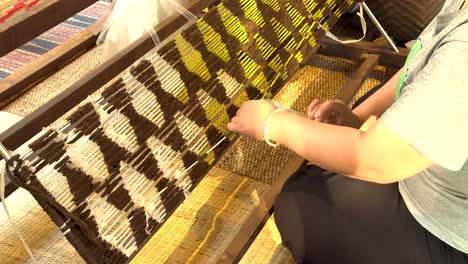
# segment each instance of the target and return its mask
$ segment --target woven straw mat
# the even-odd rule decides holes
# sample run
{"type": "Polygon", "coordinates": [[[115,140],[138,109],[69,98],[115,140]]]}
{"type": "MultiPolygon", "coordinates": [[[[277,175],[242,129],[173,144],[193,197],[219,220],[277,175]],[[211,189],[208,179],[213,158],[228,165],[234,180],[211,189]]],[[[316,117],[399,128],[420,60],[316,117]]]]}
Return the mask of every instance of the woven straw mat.
{"type": "MultiPolygon", "coordinates": [[[[76,250],[69,243],[56,226],[42,209],[30,193],[23,189],[19,189],[6,198],[6,202],[12,219],[16,226],[23,236],[26,242],[33,252],[37,263],[62,263],[73,264],[84,263],[76,250]]],[[[2,235],[0,237],[0,255],[1,263],[5,264],[20,263],[33,263],[30,259],[8,220],[3,209],[0,214],[0,231],[2,235]]]]}
{"type": "MultiPolygon", "coordinates": [[[[316,55],[312,60],[311,64],[300,69],[296,74],[285,86],[275,98],[276,101],[299,112],[305,113],[308,105],[314,98],[330,99],[334,98],[339,92],[347,80],[359,65],[350,61],[335,59],[319,55],[316,55]]],[[[220,167],[265,183],[272,184],[281,171],[287,166],[288,162],[295,154],[291,151],[285,148],[272,148],[265,143],[256,141],[242,136],[228,151],[225,155],[223,160],[219,164],[220,167]]],[[[383,68],[377,67],[369,76],[358,93],[352,101],[353,102],[371,89],[383,83],[386,77],[383,68]]]]}
{"type": "Polygon", "coordinates": [[[71,85],[80,79],[84,75],[101,63],[101,52],[103,47],[102,45],[94,48],[80,56],[75,60],[63,67],[43,81],[40,82],[22,95],[2,108],[0,110],[12,113],[23,117],[31,113],[60,93],[65,90],[71,85]]]}
{"type": "Polygon", "coordinates": [[[272,215],[255,239],[239,263],[241,264],[258,263],[281,264],[291,264],[295,262],[290,253],[281,243],[281,239],[280,234],[275,224],[274,218],[272,215]]]}

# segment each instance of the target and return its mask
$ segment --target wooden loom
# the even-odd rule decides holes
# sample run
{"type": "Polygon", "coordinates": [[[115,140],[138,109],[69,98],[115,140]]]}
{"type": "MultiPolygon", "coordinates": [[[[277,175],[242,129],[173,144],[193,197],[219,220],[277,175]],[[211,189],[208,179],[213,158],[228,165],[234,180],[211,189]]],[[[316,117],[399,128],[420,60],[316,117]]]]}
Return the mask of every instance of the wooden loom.
{"type": "MultiPolygon", "coordinates": [[[[153,47],[150,38],[144,38],[128,49],[95,70],[65,92],[1,135],[0,141],[5,143],[9,149],[15,149],[37,133],[41,127],[48,125],[84,99],[92,92],[104,85],[116,75],[129,66],[128,62],[135,61],[153,47]]],[[[356,91],[372,68],[379,63],[386,66],[399,67],[403,64],[406,55],[396,54],[383,48],[378,48],[369,43],[362,43],[345,47],[323,39],[320,45],[323,54],[349,58],[355,60],[365,59],[362,65],[350,83],[340,96],[343,101],[350,101],[356,91]]],[[[303,159],[297,158],[278,180],[264,198],[258,208],[245,224],[226,251],[224,258],[220,260],[230,262],[236,259],[253,233],[264,219],[272,205],[274,198],[279,191],[283,181],[289,175],[302,163],[303,159]]],[[[183,26],[185,22],[182,17],[176,17],[159,27],[158,33],[162,39],[167,37],[181,27],[189,28],[189,25],[183,26]]],[[[84,251],[89,250],[89,245],[78,245],[77,247],[89,262],[104,262],[105,260],[99,260],[97,256],[84,251]]],[[[198,14],[206,6],[212,6],[216,2],[198,2],[193,4],[190,9],[194,13],[198,14]]],[[[84,242],[89,243],[86,238],[80,237],[80,230],[70,233],[69,239],[76,245],[84,242]]],[[[60,227],[64,219],[49,205],[42,203],[60,227]]],[[[124,257],[116,260],[119,262],[129,260],[124,257]]],[[[330,25],[335,22],[331,19],[330,25]]]]}
{"type": "Polygon", "coordinates": [[[67,0],[2,0],[0,3],[0,17],[4,17],[0,22],[0,56],[7,54],[23,44],[65,20],[85,8],[96,2],[98,0],[85,0],[81,1],[67,0]]]}

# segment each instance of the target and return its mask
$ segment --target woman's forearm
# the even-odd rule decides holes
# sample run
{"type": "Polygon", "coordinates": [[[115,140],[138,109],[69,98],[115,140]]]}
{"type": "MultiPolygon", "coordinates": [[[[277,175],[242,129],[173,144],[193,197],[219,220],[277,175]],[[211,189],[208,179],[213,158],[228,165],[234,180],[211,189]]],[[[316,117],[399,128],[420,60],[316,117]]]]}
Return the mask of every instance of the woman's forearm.
{"type": "Polygon", "coordinates": [[[356,115],[360,117],[363,121],[367,120],[369,117],[373,116],[380,117],[395,101],[395,97],[396,87],[401,74],[402,70],[400,70],[385,84],[377,91],[355,109],[353,111],[356,115]]]}
{"type": "Polygon", "coordinates": [[[361,134],[359,130],[347,127],[342,127],[316,122],[290,112],[280,112],[272,118],[268,131],[269,136],[274,140],[295,152],[299,155],[325,169],[353,177],[359,166],[359,146],[361,134]]]}

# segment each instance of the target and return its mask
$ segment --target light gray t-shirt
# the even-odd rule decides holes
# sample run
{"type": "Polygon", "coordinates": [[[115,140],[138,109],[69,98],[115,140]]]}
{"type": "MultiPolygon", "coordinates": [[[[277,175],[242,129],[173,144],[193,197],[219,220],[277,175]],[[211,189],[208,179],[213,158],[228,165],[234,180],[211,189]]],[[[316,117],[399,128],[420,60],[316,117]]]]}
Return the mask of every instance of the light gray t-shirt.
{"type": "Polygon", "coordinates": [[[468,254],[468,90],[468,7],[460,9],[464,0],[447,0],[441,12],[425,30],[414,44],[397,88],[397,101],[382,115],[382,121],[388,128],[408,142],[414,148],[436,164],[420,173],[399,183],[400,192],[410,212],[419,223],[430,232],[454,248],[468,254]]]}

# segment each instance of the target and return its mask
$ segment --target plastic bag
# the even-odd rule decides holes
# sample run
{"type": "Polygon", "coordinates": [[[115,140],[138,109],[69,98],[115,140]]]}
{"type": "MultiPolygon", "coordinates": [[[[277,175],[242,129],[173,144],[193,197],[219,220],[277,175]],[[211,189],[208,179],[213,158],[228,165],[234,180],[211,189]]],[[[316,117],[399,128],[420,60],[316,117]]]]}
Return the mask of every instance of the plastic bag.
{"type": "Polygon", "coordinates": [[[101,32],[97,42],[98,45],[104,45],[102,55],[105,60],[118,53],[140,38],[146,33],[150,34],[155,44],[159,45],[159,39],[154,29],[158,24],[168,17],[177,13],[183,14],[189,20],[197,20],[195,16],[181,5],[186,0],[114,0],[112,6],[112,11],[101,32]]]}

